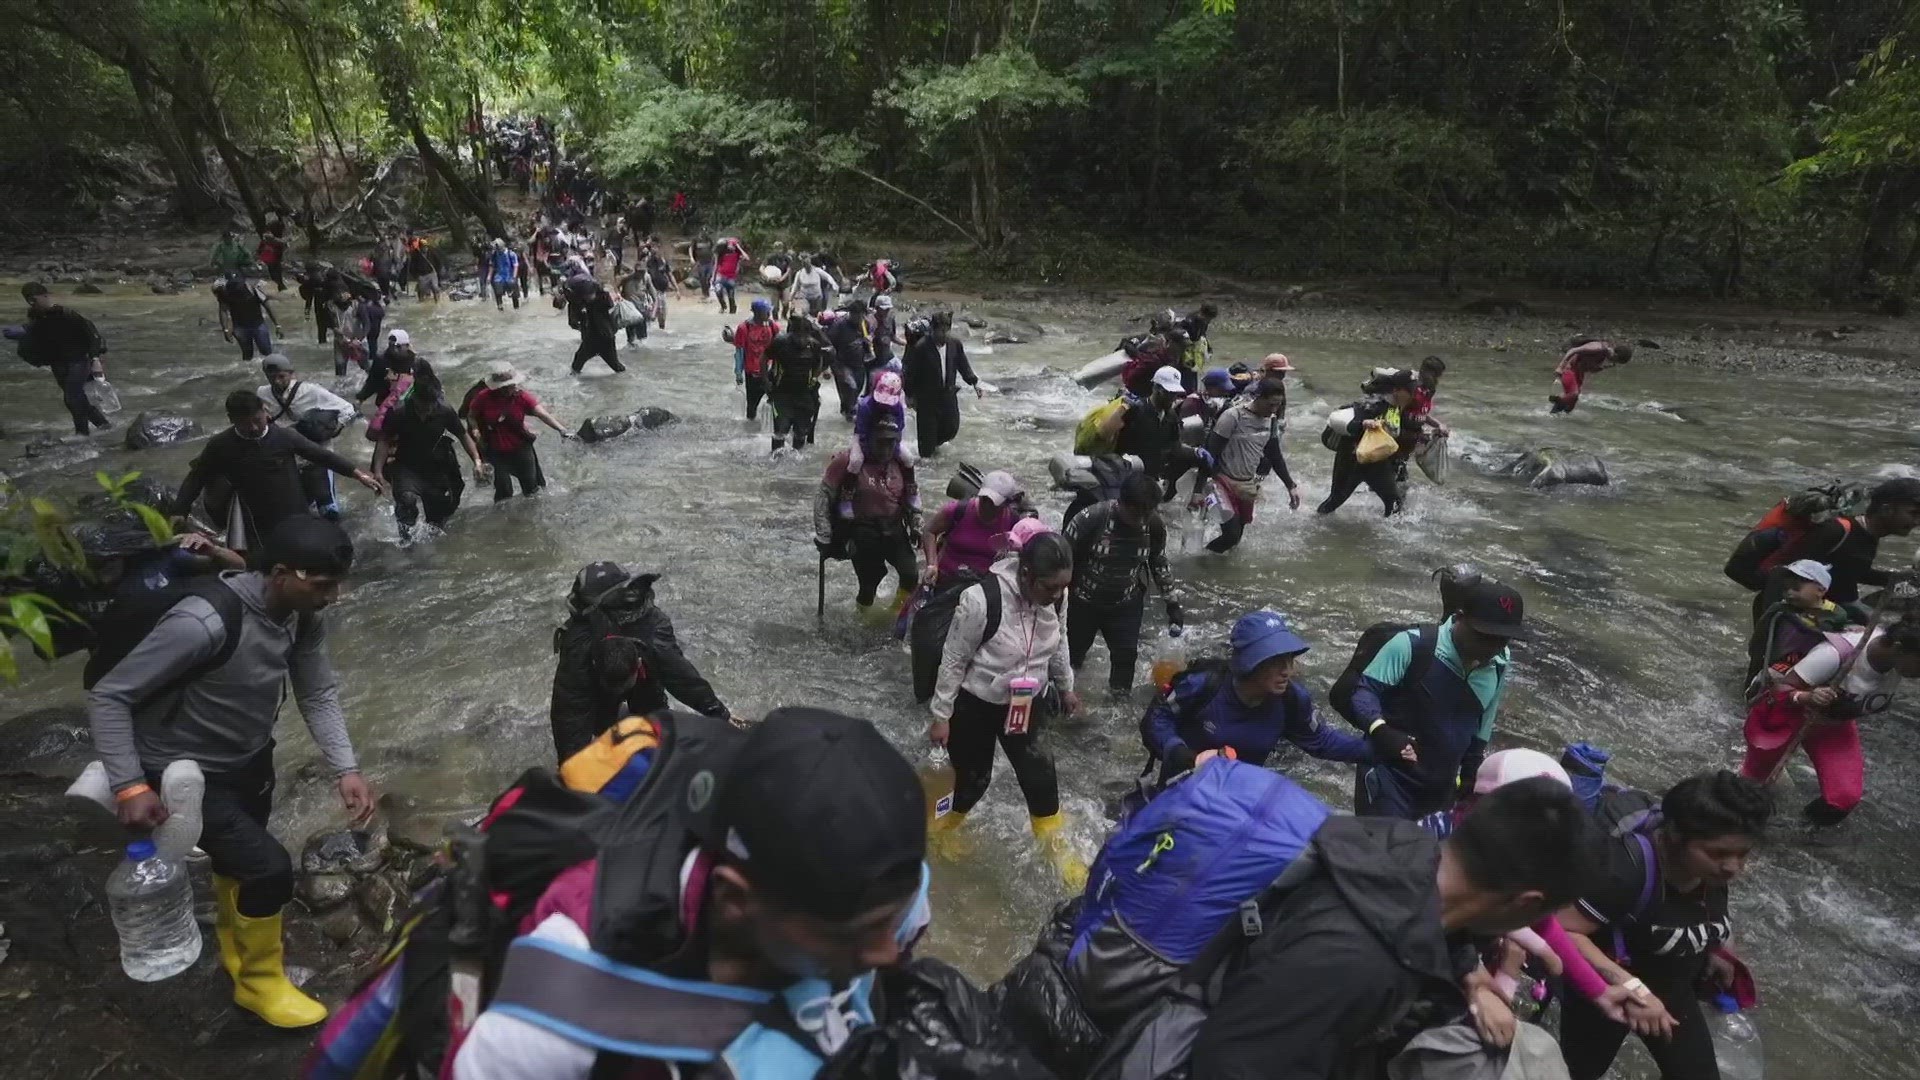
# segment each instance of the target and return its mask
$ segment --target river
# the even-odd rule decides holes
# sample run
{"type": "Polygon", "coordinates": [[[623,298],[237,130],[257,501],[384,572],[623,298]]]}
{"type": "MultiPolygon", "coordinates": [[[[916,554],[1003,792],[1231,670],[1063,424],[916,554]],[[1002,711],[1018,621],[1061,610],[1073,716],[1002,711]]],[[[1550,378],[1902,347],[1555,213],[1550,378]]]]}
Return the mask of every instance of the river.
{"type": "MultiPolygon", "coordinates": [[[[1386,522],[1364,488],[1335,516],[1313,517],[1332,459],[1315,437],[1327,412],[1348,402],[1368,366],[1417,363],[1424,351],[1235,333],[1230,305],[1213,336],[1218,359],[1251,359],[1280,348],[1298,364],[1286,447],[1310,509],[1289,514],[1271,487],[1244,545],[1228,558],[1172,552],[1196,640],[1216,644],[1237,614],[1262,605],[1284,610],[1312,643],[1305,676],[1320,696],[1365,624],[1428,618],[1437,605],[1429,571],[1468,558],[1523,591],[1538,638],[1518,652],[1497,743],[1557,750],[1583,737],[1615,752],[1615,778],[1656,789],[1699,769],[1737,762],[1740,741],[1734,691],[1745,653],[1747,597],[1719,574],[1722,561],[1745,527],[1786,491],[1831,476],[1889,476],[1906,459],[1916,384],[1850,374],[1751,376],[1642,358],[1595,378],[1574,417],[1548,419],[1545,398],[1554,357],[1543,351],[1452,350],[1438,410],[1469,460],[1550,444],[1594,450],[1611,466],[1612,488],[1539,491],[1458,463],[1444,489],[1416,480],[1406,514],[1386,522]]],[[[675,426],[595,446],[540,441],[550,486],[542,497],[495,507],[472,485],[448,535],[402,548],[389,505],[348,484],[345,499],[361,558],[330,621],[356,747],[375,784],[429,808],[473,808],[551,750],[544,717],[552,662],[549,640],[574,571],[601,558],[664,574],[657,590],[688,651],[736,713],[758,716],[782,704],[821,704],[870,717],[914,754],[927,717],[911,703],[906,656],[885,631],[854,614],[850,570],[830,567],[827,619],[816,626],[810,504],[826,456],[848,436],[829,405],[821,449],[769,464],[765,436],[744,423],[718,315],[677,303],[670,331],[625,354],[629,373],[568,373],[575,336],[541,299],[504,315],[481,303],[397,304],[390,315],[458,393],[496,359],[513,360],[563,423],[659,404],[682,418],[675,426]]],[[[1796,809],[1816,792],[1803,761],[1790,769],[1776,832],[1734,894],[1737,942],[1757,971],[1766,1006],[1759,1019],[1775,1076],[1920,1076],[1920,1054],[1905,1032],[1920,1003],[1920,843],[1914,836],[1920,789],[1898,780],[1920,756],[1910,706],[1867,728],[1868,800],[1841,830],[1810,836],[1796,809]]],[[[163,297],[121,289],[69,301],[100,323],[126,409],[95,446],[0,464],[27,490],[79,493],[95,470],[139,469],[177,483],[194,446],[135,453],[119,448],[124,422],[142,408],[182,410],[218,431],[225,392],[262,381],[220,337],[204,286],[193,296],[163,297]]],[[[960,440],[920,476],[931,499],[959,459],[1016,473],[1056,523],[1067,497],[1047,490],[1045,464],[1098,396],[1058,375],[1109,349],[1125,327],[1068,305],[972,303],[993,325],[1040,324],[1030,344],[985,346],[982,331],[966,339],[976,367],[998,392],[965,401],[960,440]]],[[[971,829],[973,857],[937,867],[932,950],[989,979],[1026,949],[1059,890],[1028,840],[1023,805],[1004,764],[971,829]]],[[[1106,805],[1139,767],[1138,704],[1106,700],[1104,648],[1084,671],[1091,711],[1051,731],[1074,837],[1089,855],[1098,846],[1106,805]]],[[[280,728],[284,804],[275,829],[293,843],[337,813],[310,740],[289,715],[280,728]]],[[[0,426],[14,439],[67,430],[50,378],[11,361],[0,367],[0,426]]],[[[80,701],[78,660],[32,666],[6,712],[80,701]]],[[[1348,799],[1345,770],[1289,754],[1278,765],[1338,806],[1348,799]]],[[[304,329],[287,351],[326,384],[331,356],[304,329]]],[[[1622,1056],[1622,1076],[1648,1072],[1637,1045],[1622,1056]]],[[[296,331],[304,322],[288,292],[281,321],[296,331]]],[[[1905,541],[1888,544],[1883,564],[1912,556],[1905,541]]],[[[350,457],[365,447],[357,428],[341,442],[350,457]]]]}

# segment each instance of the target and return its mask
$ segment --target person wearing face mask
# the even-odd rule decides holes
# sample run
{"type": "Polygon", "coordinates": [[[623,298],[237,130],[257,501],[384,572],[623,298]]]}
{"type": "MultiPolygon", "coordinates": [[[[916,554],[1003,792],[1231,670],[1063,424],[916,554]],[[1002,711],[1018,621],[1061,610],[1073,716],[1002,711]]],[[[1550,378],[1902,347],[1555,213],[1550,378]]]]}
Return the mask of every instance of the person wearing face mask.
{"type": "MultiPolygon", "coordinates": [[[[1738,993],[1742,966],[1727,948],[1732,936],[1728,889],[1744,872],[1752,849],[1763,839],[1774,807],[1770,794],[1756,781],[1723,770],[1683,779],[1653,806],[1651,797],[1628,791],[1614,797],[1637,796],[1643,808],[1619,818],[1604,852],[1599,882],[1556,916],[1568,932],[1585,936],[1608,955],[1598,966],[1611,983],[1651,991],[1668,1014],[1655,1025],[1634,1025],[1665,1080],[1712,1080],[1719,1075],[1713,1042],[1701,1009],[1698,986],[1705,982],[1738,993]]],[[[1576,995],[1563,1001],[1561,1047],[1571,1080],[1598,1080],[1607,1073],[1631,1028],[1607,1017],[1598,1005],[1576,995]]]]}
{"type": "Polygon", "coordinates": [[[1064,611],[1074,572],[1072,549],[1063,535],[1049,532],[1028,538],[1018,551],[994,563],[991,576],[963,592],[950,624],[932,703],[928,741],[947,748],[956,774],[952,811],[936,819],[935,831],[951,835],[986,793],[991,783],[996,744],[1006,752],[1025,798],[1035,837],[1069,889],[1077,890],[1086,883],[1086,866],[1068,843],[1054,760],[1038,743],[1040,693],[1050,685],[1059,692],[1063,710],[1070,716],[1081,710],[1067,653],[1064,611]]]}
{"type": "Polygon", "coordinates": [[[1243,615],[1231,629],[1229,661],[1197,662],[1176,677],[1168,691],[1153,703],[1142,722],[1142,735],[1152,756],[1161,762],[1163,782],[1226,750],[1237,760],[1263,766],[1283,739],[1316,759],[1357,763],[1373,760],[1365,738],[1322,724],[1306,685],[1296,678],[1300,659],[1309,649],[1308,643],[1292,631],[1285,616],[1268,609],[1243,615]]]}
{"type": "Polygon", "coordinates": [[[1189,1073],[1196,1080],[1259,1080],[1386,1076],[1386,1063],[1434,1017],[1465,1015],[1479,957],[1468,947],[1474,937],[1517,931],[1585,894],[1603,855],[1602,838],[1583,807],[1565,786],[1543,777],[1506,785],[1488,794],[1444,841],[1409,822],[1339,816],[1327,818],[1283,879],[1289,884],[1259,896],[1258,930],[1224,958],[1208,960],[1219,974],[1218,995],[1193,1039],[1189,1073]]]}
{"type": "Polygon", "coordinates": [[[1437,626],[1417,627],[1400,632],[1385,643],[1361,672],[1352,694],[1351,720],[1368,736],[1376,763],[1358,768],[1354,797],[1355,813],[1414,819],[1451,806],[1461,785],[1471,787],[1491,738],[1507,681],[1509,642],[1528,639],[1522,598],[1514,589],[1484,578],[1468,590],[1457,612],[1437,626]]]}
{"type": "Polygon", "coordinates": [[[307,514],[310,501],[299,477],[298,463],[303,460],[353,478],[378,496],[384,490],[379,480],[338,454],[316,444],[291,428],[273,425],[267,406],[254,391],[241,389],[229,393],[224,406],[232,427],[213,436],[195,459],[172,504],[171,515],[184,519],[211,480],[223,480],[232,493],[223,515],[216,510],[215,517],[227,520],[227,548],[243,552],[251,550],[288,518],[307,514]]]}
{"type": "Polygon", "coordinates": [[[886,1006],[873,989],[877,972],[896,965],[928,924],[925,800],[914,769],[869,722],[817,709],[783,707],[745,733],[712,718],[666,713],[684,769],[665,757],[648,783],[678,783],[656,816],[667,819],[660,842],[612,846],[558,875],[535,906],[530,927],[508,951],[497,994],[453,1053],[452,1080],[581,1080],[605,1076],[657,1078],[723,1075],[739,1080],[810,1080],[886,1006]]]}
{"type": "Polygon", "coordinates": [[[320,613],[335,599],[354,558],[351,541],[338,524],[297,514],[280,521],[264,548],[263,571],[232,571],[198,581],[102,672],[88,694],[89,723],[125,828],[151,831],[169,815],[157,794],[166,766],[182,759],[198,762],[206,780],[199,845],[210,856],[216,902],[215,927],[223,965],[234,984],[234,1002],[277,1028],[308,1027],[327,1018],[327,1007],[295,988],[284,971],[281,911],[293,897],[293,859],[267,829],[275,786],[273,729],[288,685],[315,743],[334,776],[340,800],[357,826],[375,811],[375,793],[359,772],[326,646],[326,624],[320,613]]]}

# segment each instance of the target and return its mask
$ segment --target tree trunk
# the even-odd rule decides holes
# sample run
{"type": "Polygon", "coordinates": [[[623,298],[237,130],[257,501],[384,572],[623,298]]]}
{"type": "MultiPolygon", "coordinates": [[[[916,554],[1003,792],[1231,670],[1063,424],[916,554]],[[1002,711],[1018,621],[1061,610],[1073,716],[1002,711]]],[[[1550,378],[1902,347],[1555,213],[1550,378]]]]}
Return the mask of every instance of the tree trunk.
{"type": "Polygon", "coordinates": [[[1920,169],[1902,168],[1883,179],[1874,192],[1865,217],[1856,284],[1863,286],[1872,285],[1873,275],[1895,264],[1895,250],[1902,225],[1909,213],[1920,201],[1920,169]]]}
{"type": "Polygon", "coordinates": [[[1731,297],[1737,295],[1740,289],[1744,249],[1744,224],[1737,210],[1730,214],[1730,233],[1727,251],[1722,271],[1714,291],[1717,297],[1731,297]]]}
{"type": "Polygon", "coordinates": [[[317,77],[317,70],[307,50],[307,42],[296,35],[296,50],[299,54],[311,93],[336,150],[350,178],[355,174],[322,88],[317,77]]]}
{"type": "Polygon", "coordinates": [[[464,254],[472,250],[472,245],[465,221],[444,178],[437,173],[429,172],[432,187],[445,213],[449,232],[449,243],[454,252],[464,254]]]}
{"type": "Polygon", "coordinates": [[[197,143],[186,136],[158,104],[154,87],[145,69],[128,69],[128,75],[141,116],[156,146],[161,152],[175,183],[175,206],[182,214],[190,218],[221,208],[223,204],[206,173],[204,161],[199,157],[197,143]]]}
{"type": "Polygon", "coordinates": [[[1671,218],[1664,210],[1658,217],[1655,231],[1642,272],[1640,286],[1641,290],[1651,289],[1657,286],[1659,279],[1659,268],[1663,257],[1664,243],[1670,230],[1671,218]]]}
{"type": "Polygon", "coordinates": [[[496,206],[473,190],[466,177],[434,145],[416,116],[410,115],[405,118],[405,126],[429,173],[438,178],[453,209],[462,210],[478,219],[491,237],[507,237],[510,233],[496,206]]]}

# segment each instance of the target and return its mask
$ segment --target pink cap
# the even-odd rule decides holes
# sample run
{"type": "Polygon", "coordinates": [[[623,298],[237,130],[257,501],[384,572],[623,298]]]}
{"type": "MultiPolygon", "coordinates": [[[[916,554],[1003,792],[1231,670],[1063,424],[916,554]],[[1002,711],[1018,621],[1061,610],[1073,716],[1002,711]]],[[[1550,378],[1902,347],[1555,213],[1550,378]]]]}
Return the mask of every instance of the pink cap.
{"type": "Polygon", "coordinates": [[[903,400],[903,393],[901,379],[897,372],[885,371],[879,377],[872,392],[872,397],[875,402],[883,405],[894,406],[901,404],[903,400]]]}
{"type": "Polygon", "coordinates": [[[1054,531],[1040,519],[1031,517],[1021,519],[1006,534],[1009,551],[1020,551],[1033,537],[1054,531]]]}
{"type": "Polygon", "coordinates": [[[1486,757],[1476,775],[1474,790],[1475,795],[1484,795],[1509,783],[1542,776],[1550,777],[1570,789],[1571,782],[1563,767],[1549,755],[1530,749],[1519,748],[1497,752],[1486,757]]]}

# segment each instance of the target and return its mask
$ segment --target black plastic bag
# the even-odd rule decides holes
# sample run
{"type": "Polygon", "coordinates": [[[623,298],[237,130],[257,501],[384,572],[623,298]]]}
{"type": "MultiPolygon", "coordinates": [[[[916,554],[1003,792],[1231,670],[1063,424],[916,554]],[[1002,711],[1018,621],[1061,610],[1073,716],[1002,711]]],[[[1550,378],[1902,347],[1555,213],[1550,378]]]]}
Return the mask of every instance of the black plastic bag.
{"type": "Polygon", "coordinates": [[[128,449],[137,450],[179,443],[200,435],[200,428],[197,422],[187,417],[159,412],[142,412],[136,416],[127,429],[125,444],[128,449]]]}
{"type": "Polygon", "coordinates": [[[1001,1018],[1019,1041],[1031,1049],[1058,1077],[1083,1077],[1105,1044],[1105,1035],[1084,1010],[1064,968],[1081,899],[1076,897],[1057,908],[1030,954],[1021,960],[992,988],[1001,1018]]]}
{"type": "Polygon", "coordinates": [[[1054,1075],[1017,1040],[996,1014],[990,994],[976,987],[956,969],[934,958],[920,958],[881,974],[877,994],[880,1022],[857,1032],[819,1071],[817,1080],[1055,1080],[1054,1075]]]}

